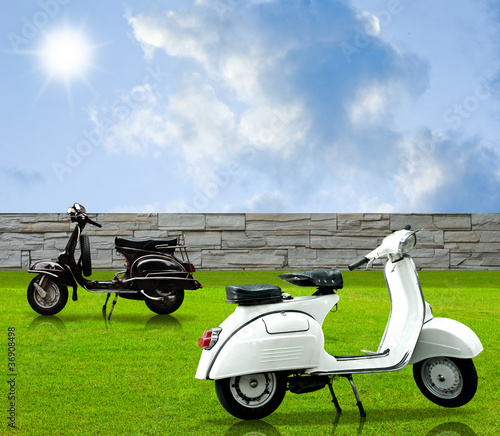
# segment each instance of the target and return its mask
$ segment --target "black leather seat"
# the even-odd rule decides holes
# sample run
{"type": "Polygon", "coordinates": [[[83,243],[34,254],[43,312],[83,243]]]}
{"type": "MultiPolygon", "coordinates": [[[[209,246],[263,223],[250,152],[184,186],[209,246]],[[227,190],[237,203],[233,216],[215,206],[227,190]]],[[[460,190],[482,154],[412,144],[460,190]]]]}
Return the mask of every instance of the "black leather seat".
{"type": "Polygon", "coordinates": [[[128,248],[141,250],[148,251],[173,251],[175,248],[170,248],[177,245],[177,237],[161,238],[137,239],[133,238],[115,237],[115,243],[116,247],[124,248],[128,248]]]}
{"type": "Polygon", "coordinates": [[[330,269],[328,270],[322,270],[306,272],[300,272],[288,273],[279,275],[280,278],[293,284],[299,286],[306,286],[329,287],[336,289],[341,289],[343,286],[343,279],[341,273],[338,269],[330,269]]]}
{"type": "Polygon", "coordinates": [[[274,303],[283,301],[281,287],[265,284],[251,284],[249,285],[242,285],[226,286],[226,292],[227,302],[232,303],[246,305],[250,305],[274,303]]]}

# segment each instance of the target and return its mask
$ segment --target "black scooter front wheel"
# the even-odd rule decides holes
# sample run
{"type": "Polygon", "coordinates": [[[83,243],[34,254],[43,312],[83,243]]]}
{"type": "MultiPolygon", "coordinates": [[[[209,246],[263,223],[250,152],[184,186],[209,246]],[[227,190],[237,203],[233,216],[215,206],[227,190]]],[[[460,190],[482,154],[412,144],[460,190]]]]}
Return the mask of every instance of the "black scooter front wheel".
{"type": "Polygon", "coordinates": [[[145,302],[148,308],[152,311],[158,314],[169,314],[174,312],[181,306],[184,299],[184,292],[183,288],[178,290],[166,291],[155,291],[151,293],[151,296],[155,298],[163,298],[159,300],[155,300],[147,298],[145,302]]]}
{"type": "Polygon", "coordinates": [[[57,314],[59,312],[65,307],[68,299],[68,292],[67,287],[61,284],[56,278],[39,275],[30,282],[27,292],[27,298],[30,305],[37,313],[48,316],[57,314]]]}

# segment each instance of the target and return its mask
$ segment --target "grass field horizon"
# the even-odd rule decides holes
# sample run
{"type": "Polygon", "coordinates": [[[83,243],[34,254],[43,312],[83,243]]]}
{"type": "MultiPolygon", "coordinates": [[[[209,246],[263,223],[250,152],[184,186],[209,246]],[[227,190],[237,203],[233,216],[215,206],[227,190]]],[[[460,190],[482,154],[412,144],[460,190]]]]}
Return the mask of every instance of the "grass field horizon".
{"type": "MultiPolygon", "coordinates": [[[[51,317],[40,316],[31,309],[26,298],[26,289],[33,275],[20,271],[0,271],[0,304],[4,377],[0,394],[2,398],[0,434],[73,435],[133,435],[180,434],[226,435],[241,434],[282,435],[394,435],[429,435],[434,434],[491,435],[500,433],[499,293],[500,271],[419,271],[425,298],[432,305],[435,316],[453,318],[472,328],[483,342],[484,350],[474,361],[479,377],[478,392],[470,403],[458,409],[442,408],[432,403],[422,395],[415,384],[410,366],[393,373],[358,375],[354,378],[367,413],[367,419],[362,423],[349,384],[344,379],[334,381],[334,389],[344,412],[337,417],[327,389],[304,395],[287,393],[281,407],[262,421],[244,422],[229,415],[218,402],[213,381],[202,381],[194,378],[201,351],[196,342],[205,329],[218,326],[236,307],[225,302],[225,286],[232,284],[265,283],[277,285],[294,296],[311,295],[312,288],[299,288],[280,280],[278,276],[283,271],[199,271],[194,275],[205,287],[195,291],[186,291],[183,305],[174,314],[160,316],[153,313],[141,302],[119,299],[110,323],[104,320],[101,309],[106,297],[79,289],[78,302],[70,301],[60,313],[51,317]],[[8,428],[8,328],[15,328],[15,389],[16,429],[8,428]]],[[[377,348],[385,327],[390,306],[382,271],[342,271],[345,287],[339,291],[339,310],[325,318],[325,349],[332,354],[357,354],[360,350],[377,348]]],[[[93,274],[92,279],[108,279],[112,272],[98,271],[93,274]]]]}

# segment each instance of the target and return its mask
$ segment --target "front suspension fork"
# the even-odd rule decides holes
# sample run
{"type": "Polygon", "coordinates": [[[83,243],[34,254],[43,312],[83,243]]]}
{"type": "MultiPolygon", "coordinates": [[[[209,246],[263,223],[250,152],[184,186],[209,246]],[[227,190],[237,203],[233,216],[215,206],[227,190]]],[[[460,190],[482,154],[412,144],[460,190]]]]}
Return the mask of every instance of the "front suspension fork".
{"type": "Polygon", "coordinates": [[[40,283],[34,282],[34,286],[36,291],[38,294],[42,299],[46,297],[47,294],[45,290],[44,291],[44,286],[45,286],[48,280],[48,276],[44,274],[43,276],[42,274],[40,280],[39,278],[40,283]]]}

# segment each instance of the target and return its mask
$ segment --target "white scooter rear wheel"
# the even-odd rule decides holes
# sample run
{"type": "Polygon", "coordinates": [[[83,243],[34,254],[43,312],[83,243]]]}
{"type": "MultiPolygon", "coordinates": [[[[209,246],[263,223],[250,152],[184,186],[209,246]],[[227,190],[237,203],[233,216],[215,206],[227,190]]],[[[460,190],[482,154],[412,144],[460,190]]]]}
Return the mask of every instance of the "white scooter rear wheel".
{"type": "Polygon", "coordinates": [[[216,393],[221,404],[229,413],[238,418],[248,420],[264,418],[274,412],[281,403],[286,393],[286,377],[280,373],[261,373],[259,374],[244,375],[218,380],[215,383],[216,393]]]}
{"type": "Polygon", "coordinates": [[[470,401],[474,396],[477,389],[478,381],[477,373],[472,359],[460,359],[448,357],[435,357],[424,360],[413,365],[413,374],[417,385],[424,396],[434,403],[444,407],[459,407],[464,405],[470,401]]]}

